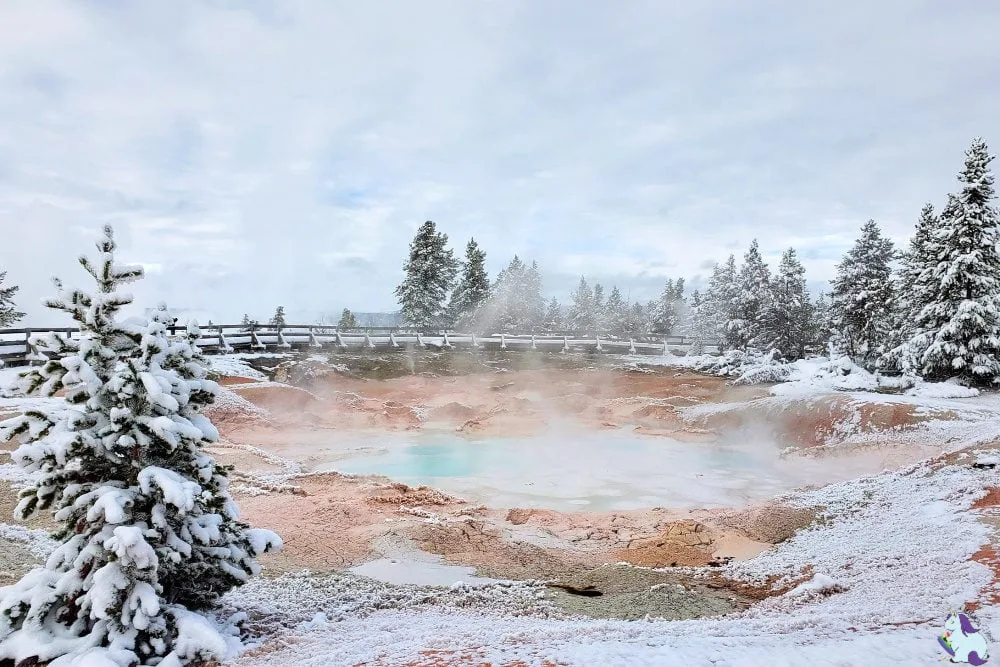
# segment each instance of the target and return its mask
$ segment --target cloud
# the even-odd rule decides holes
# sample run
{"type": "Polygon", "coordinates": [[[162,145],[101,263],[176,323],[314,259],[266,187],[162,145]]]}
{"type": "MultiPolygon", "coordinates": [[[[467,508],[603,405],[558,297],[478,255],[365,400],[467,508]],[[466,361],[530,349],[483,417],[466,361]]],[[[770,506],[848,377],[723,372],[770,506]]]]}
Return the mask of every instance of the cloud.
{"type": "Polygon", "coordinates": [[[391,309],[410,237],[422,220],[435,219],[459,253],[472,235],[488,252],[488,267],[494,275],[515,254],[540,261],[547,289],[564,300],[581,273],[651,299],[667,276],[705,276],[712,262],[743,251],[754,237],[772,262],[789,244],[798,248],[813,281],[825,281],[865,220],[875,217],[898,242],[906,238],[924,201],[943,202],[971,137],[981,134],[1000,143],[999,91],[983,83],[1000,77],[994,37],[1000,25],[1000,4],[945,5],[928,1],[849,2],[826,6],[782,0],[756,2],[577,4],[571,13],[558,3],[471,3],[449,0],[381,5],[341,1],[117,3],[14,0],[0,9],[0,183],[1,266],[21,288],[22,306],[38,323],[50,322],[37,304],[49,292],[49,273],[83,281],[72,259],[89,248],[103,222],[117,226],[124,260],[162,268],[135,287],[137,299],[214,312],[216,322],[249,313],[263,319],[281,302],[294,320],[347,306],[364,311],[391,309]]]}

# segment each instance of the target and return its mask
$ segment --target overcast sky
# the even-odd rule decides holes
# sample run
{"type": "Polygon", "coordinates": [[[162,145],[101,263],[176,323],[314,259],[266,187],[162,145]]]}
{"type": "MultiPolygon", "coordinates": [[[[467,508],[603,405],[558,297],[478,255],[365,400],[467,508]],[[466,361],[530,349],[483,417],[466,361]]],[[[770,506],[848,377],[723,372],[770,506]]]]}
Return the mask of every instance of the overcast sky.
{"type": "Polygon", "coordinates": [[[234,320],[245,312],[265,320],[281,302],[295,321],[347,306],[360,311],[395,310],[393,294],[412,234],[423,220],[435,220],[460,254],[471,235],[486,249],[491,276],[516,253],[541,264],[548,292],[564,297],[582,273],[644,299],[653,297],[667,276],[694,278],[756,237],[772,266],[785,246],[798,248],[812,281],[826,280],[864,221],[872,216],[895,240],[905,240],[924,201],[943,202],[973,136],[982,135],[1000,149],[1000,2],[735,0],[707,2],[538,0],[474,1],[88,1],[5,0],[0,6],[0,268],[6,269],[30,324],[60,323],[37,304],[51,292],[49,275],[86,285],[74,256],[90,250],[102,224],[111,222],[119,233],[122,260],[146,265],[149,276],[133,290],[144,305],[160,301],[234,320]]]}

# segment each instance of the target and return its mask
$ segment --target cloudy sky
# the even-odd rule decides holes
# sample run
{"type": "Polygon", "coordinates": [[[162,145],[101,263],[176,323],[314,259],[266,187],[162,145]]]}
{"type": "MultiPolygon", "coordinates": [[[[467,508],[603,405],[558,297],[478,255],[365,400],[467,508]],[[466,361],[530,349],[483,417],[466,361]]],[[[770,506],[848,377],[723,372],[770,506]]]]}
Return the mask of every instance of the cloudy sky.
{"type": "Polygon", "coordinates": [[[581,273],[650,299],[667,276],[694,278],[756,237],[771,262],[790,244],[800,250],[812,281],[826,281],[863,221],[872,216],[896,239],[905,240],[923,201],[943,202],[971,138],[981,134],[1000,148],[1000,3],[990,0],[948,3],[929,0],[817,3],[796,0],[714,1],[445,0],[345,2],[329,0],[86,1],[5,0],[0,6],[0,266],[17,285],[29,325],[55,323],[37,303],[50,293],[49,275],[85,285],[74,256],[90,250],[102,223],[115,225],[125,261],[145,264],[150,275],[133,290],[140,301],[210,311],[218,321],[247,313],[265,320],[280,302],[296,320],[347,307],[362,311],[391,310],[409,240],[419,223],[433,218],[460,252],[471,235],[488,251],[488,267],[494,275],[515,253],[541,263],[549,292],[564,297],[581,273]]]}

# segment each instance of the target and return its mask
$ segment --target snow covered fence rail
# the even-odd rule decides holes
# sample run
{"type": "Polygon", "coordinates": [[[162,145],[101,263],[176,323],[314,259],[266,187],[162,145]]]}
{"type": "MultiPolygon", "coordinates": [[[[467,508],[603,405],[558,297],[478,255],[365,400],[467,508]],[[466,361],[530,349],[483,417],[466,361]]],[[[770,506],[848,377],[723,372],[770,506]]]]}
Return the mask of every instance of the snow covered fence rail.
{"type": "MultiPolygon", "coordinates": [[[[198,346],[207,353],[223,353],[237,351],[272,351],[313,349],[377,349],[384,350],[410,347],[440,349],[452,348],[521,351],[532,350],[558,352],[599,352],[654,355],[687,348],[695,342],[690,338],[682,336],[627,338],[615,337],[606,332],[589,333],[565,331],[538,333],[494,333],[483,335],[446,330],[420,331],[403,327],[369,327],[345,329],[320,325],[286,325],[279,328],[258,325],[250,328],[243,324],[203,326],[198,346]]],[[[32,336],[53,332],[65,333],[72,338],[79,331],[75,328],[56,328],[26,329],[0,329],[0,359],[12,365],[45,359],[32,344],[32,336]]],[[[175,327],[172,333],[182,333],[183,327],[175,327]]],[[[715,347],[714,343],[703,343],[707,347],[715,347]]]]}

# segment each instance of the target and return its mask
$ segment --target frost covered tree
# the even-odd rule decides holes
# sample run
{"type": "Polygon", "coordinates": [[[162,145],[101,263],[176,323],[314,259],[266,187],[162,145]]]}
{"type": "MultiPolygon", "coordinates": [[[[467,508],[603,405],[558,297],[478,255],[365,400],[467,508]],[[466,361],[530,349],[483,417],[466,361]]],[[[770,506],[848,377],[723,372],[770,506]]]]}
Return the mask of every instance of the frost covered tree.
{"type": "Polygon", "coordinates": [[[810,329],[809,340],[825,348],[831,337],[829,303],[824,292],[820,292],[815,302],[812,307],[813,315],[810,329]]]}
{"type": "Polygon", "coordinates": [[[276,329],[281,329],[286,326],[286,322],[284,308],[282,305],[277,306],[274,314],[269,322],[270,326],[276,329]]]}
{"type": "Polygon", "coordinates": [[[996,245],[1000,239],[1000,222],[995,204],[994,178],[990,168],[991,156],[984,141],[977,137],[966,152],[964,167],[958,178],[962,187],[941,213],[940,228],[934,237],[926,274],[928,289],[924,298],[930,299],[917,316],[914,347],[919,353],[919,372],[923,378],[938,380],[957,376],[970,383],[988,384],[1000,378],[1000,254],[996,245]]]}
{"type": "Polygon", "coordinates": [[[862,226],[861,235],[838,266],[832,285],[830,312],[830,322],[835,347],[859,364],[871,370],[876,368],[890,341],[895,295],[893,287],[891,265],[896,253],[890,240],[883,236],[875,220],[869,220],[862,226]]]}
{"type": "Polygon", "coordinates": [[[595,327],[596,321],[594,293],[583,276],[571,296],[572,302],[567,317],[569,329],[581,333],[590,333],[595,327]]]}
{"type": "Polygon", "coordinates": [[[551,331],[558,331],[565,328],[565,324],[563,310],[558,300],[553,297],[548,303],[544,320],[544,326],[551,331]]]}
{"type": "Polygon", "coordinates": [[[806,286],[805,269],[797,257],[794,248],[788,248],[783,254],[777,271],[771,281],[770,292],[771,297],[763,314],[763,330],[761,338],[768,349],[777,349],[784,359],[801,359],[805,354],[805,348],[812,334],[811,330],[813,311],[806,286]]]}
{"type": "Polygon", "coordinates": [[[629,306],[623,298],[617,286],[613,286],[606,303],[604,307],[604,316],[605,326],[611,335],[618,337],[624,336],[628,327],[629,306]]]}
{"type": "Polygon", "coordinates": [[[6,278],[7,271],[0,271],[0,327],[7,327],[24,317],[24,313],[17,311],[13,299],[15,293],[20,289],[15,285],[3,288],[2,284],[6,278]]]}
{"type": "Polygon", "coordinates": [[[217,385],[206,379],[207,367],[195,343],[199,335],[196,323],[189,324],[186,335],[171,339],[166,332],[171,319],[163,307],[148,320],[117,322],[115,316],[132,298],[118,289],[142,276],[142,268],[116,264],[112,229],[106,226],[96,264],[82,256],[80,262],[97,283],[97,291],[64,290],[57,280],[58,296],[45,302],[49,308],[70,314],[81,330],[76,340],[55,332],[35,339],[37,346],[55,357],[44,366],[22,373],[23,390],[48,396],[65,389],[66,407],[37,407],[0,424],[0,439],[17,438],[21,443],[11,457],[33,480],[23,491],[15,512],[23,518],[50,509],[60,529],[53,535],[60,544],[44,564],[0,592],[0,663],[120,666],[153,665],[178,667],[226,657],[226,642],[214,625],[197,611],[213,605],[221,595],[259,571],[254,558],[281,545],[277,535],[242,524],[227,490],[227,471],[201,449],[218,438],[218,433],[200,410],[213,400],[217,385]]]}
{"type": "Polygon", "coordinates": [[[466,246],[466,254],[461,269],[461,276],[451,296],[447,310],[447,318],[450,325],[460,327],[467,327],[471,325],[474,316],[490,295],[490,287],[489,278],[485,268],[486,253],[479,246],[473,237],[466,246]]]}
{"type": "Polygon", "coordinates": [[[599,283],[595,283],[593,290],[593,305],[594,327],[600,331],[604,331],[608,329],[608,321],[604,287],[599,283]]]}
{"type": "Polygon", "coordinates": [[[724,263],[715,265],[705,292],[702,296],[702,316],[707,327],[706,336],[717,341],[722,350],[735,348],[728,325],[735,316],[735,298],[737,290],[737,272],[735,256],[731,254],[724,263]]]}
{"type": "Polygon", "coordinates": [[[337,325],[337,329],[353,329],[359,326],[358,320],[352,311],[347,308],[344,308],[337,325]]]}
{"type": "Polygon", "coordinates": [[[744,260],[736,277],[735,288],[732,299],[733,313],[726,326],[726,336],[731,346],[736,349],[759,348],[767,345],[764,317],[771,303],[771,279],[770,272],[760,253],[757,241],[755,238],[745,255],[744,260]]]}
{"type": "Polygon", "coordinates": [[[523,279],[523,286],[524,316],[523,321],[525,330],[530,330],[542,326],[545,315],[545,301],[542,291],[542,281],[540,269],[536,261],[532,261],[531,265],[526,269],[523,279]]]}
{"type": "MultiPolygon", "coordinates": [[[[893,313],[889,349],[882,357],[881,367],[902,372],[908,375],[917,375],[922,351],[917,349],[917,323],[923,308],[936,300],[937,287],[934,283],[933,272],[937,265],[940,248],[936,236],[940,221],[931,204],[927,202],[922,209],[913,235],[906,250],[902,254],[902,262],[898,275],[894,276],[897,299],[893,313]]],[[[949,209],[954,205],[950,194],[949,209]]]]}
{"type": "Polygon", "coordinates": [[[687,325],[685,329],[685,335],[691,338],[692,342],[689,353],[693,355],[699,355],[703,353],[706,342],[717,339],[718,331],[714,321],[713,315],[710,310],[710,305],[702,297],[700,291],[696,290],[692,294],[687,325]]]}
{"type": "Polygon", "coordinates": [[[516,254],[511,261],[499,274],[492,288],[486,311],[493,322],[493,327],[503,331],[511,331],[523,329],[527,316],[527,307],[524,297],[527,267],[516,254]]]}
{"type": "Polygon", "coordinates": [[[655,302],[655,310],[651,313],[652,319],[652,333],[666,336],[676,330],[679,323],[679,308],[683,299],[684,285],[684,279],[680,278],[676,282],[672,279],[668,279],[660,296],[655,302]]]}
{"type": "Polygon", "coordinates": [[[626,319],[623,334],[629,337],[636,338],[645,335],[648,331],[648,314],[642,304],[637,301],[632,304],[628,309],[628,315],[626,319]]]}
{"type": "Polygon", "coordinates": [[[447,235],[437,231],[434,221],[426,221],[421,226],[410,244],[408,261],[404,264],[405,280],[396,288],[395,293],[401,306],[401,315],[405,324],[418,328],[439,328],[444,325],[447,317],[445,310],[447,296],[458,271],[458,264],[451,249],[447,248],[447,235]]]}

